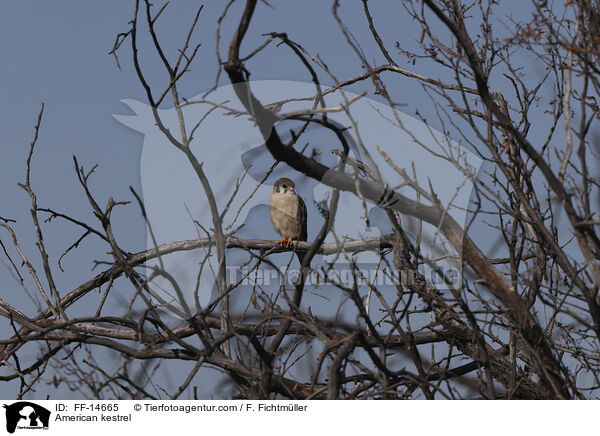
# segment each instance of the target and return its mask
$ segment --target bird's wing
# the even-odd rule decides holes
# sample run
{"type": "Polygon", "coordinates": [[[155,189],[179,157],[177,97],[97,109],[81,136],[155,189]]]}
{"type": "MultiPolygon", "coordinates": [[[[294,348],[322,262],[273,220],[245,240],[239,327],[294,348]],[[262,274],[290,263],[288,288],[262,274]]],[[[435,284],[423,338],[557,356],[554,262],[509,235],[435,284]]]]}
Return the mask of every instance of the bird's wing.
{"type": "Polygon", "coordinates": [[[305,203],[300,195],[297,195],[298,201],[298,206],[299,222],[300,230],[299,241],[307,241],[307,209],[305,203]]]}

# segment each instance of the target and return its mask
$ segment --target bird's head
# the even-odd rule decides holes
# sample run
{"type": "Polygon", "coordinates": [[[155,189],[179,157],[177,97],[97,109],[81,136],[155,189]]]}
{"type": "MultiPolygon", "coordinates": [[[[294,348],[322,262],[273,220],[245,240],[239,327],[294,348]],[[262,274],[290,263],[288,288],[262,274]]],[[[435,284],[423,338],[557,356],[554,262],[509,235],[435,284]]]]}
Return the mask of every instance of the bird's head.
{"type": "Polygon", "coordinates": [[[295,185],[293,181],[291,179],[287,178],[282,178],[278,180],[274,183],[273,189],[273,193],[281,193],[285,194],[289,193],[294,194],[294,189],[295,185]]]}

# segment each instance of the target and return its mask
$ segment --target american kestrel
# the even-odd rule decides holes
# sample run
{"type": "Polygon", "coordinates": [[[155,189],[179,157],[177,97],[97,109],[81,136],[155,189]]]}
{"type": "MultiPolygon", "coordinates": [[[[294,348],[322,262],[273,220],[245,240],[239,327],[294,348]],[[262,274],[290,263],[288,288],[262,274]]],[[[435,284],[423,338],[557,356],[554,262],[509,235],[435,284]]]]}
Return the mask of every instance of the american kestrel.
{"type": "Polygon", "coordinates": [[[295,186],[293,181],[287,178],[281,178],[275,182],[272,194],[269,199],[270,211],[270,216],[275,230],[280,234],[282,238],[279,242],[280,246],[290,247],[293,240],[302,241],[307,241],[307,211],[306,206],[303,200],[295,191],[295,186]]]}

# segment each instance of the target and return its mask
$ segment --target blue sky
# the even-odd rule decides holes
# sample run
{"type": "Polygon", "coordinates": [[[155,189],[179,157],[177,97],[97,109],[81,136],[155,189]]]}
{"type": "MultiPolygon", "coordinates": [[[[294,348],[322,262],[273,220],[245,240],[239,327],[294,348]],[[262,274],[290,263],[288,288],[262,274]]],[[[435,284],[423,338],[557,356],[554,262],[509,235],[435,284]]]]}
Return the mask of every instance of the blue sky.
{"type": "MultiPolygon", "coordinates": [[[[28,197],[16,184],[25,180],[25,162],[37,115],[44,101],[45,110],[32,167],[32,185],[37,194],[39,207],[48,207],[94,223],[92,212],[75,177],[72,156],[76,155],[81,165],[87,168],[99,164],[91,183],[94,194],[105,204],[110,195],[119,200],[131,200],[129,185],[140,191],[140,161],[142,136],[117,122],[111,114],[127,114],[129,110],[120,101],[124,99],[144,100],[145,95],[132,69],[128,45],[120,53],[121,71],[117,68],[114,58],[108,55],[117,33],[125,31],[133,13],[133,1],[112,0],[100,2],[64,1],[42,2],[24,0],[3,4],[0,11],[0,51],[4,60],[0,75],[0,145],[1,149],[0,176],[2,201],[1,216],[17,220],[13,225],[25,253],[38,268],[41,261],[34,245],[28,197]]],[[[261,33],[284,30],[293,38],[297,35],[306,46],[339,64],[339,71],[343,71],[345,61],[355,66],[356,60],[350,51],[345,59],[338,50],[343,41],[329,13],[316,14],[302,2],[284,2],[274,11],[260,4],[244,48],[257,46],[264,38],[261,33]]],[[[183,96],[195,96],[212,86],[217,69],[214,44],[216,20],[224,3],[212,1],[205,5],[195,37],[202,45],[192,72],[181,87],[183,96]]],[[[104,244],[89,237],[78,250],[63,258],[64,273],[55,268],[57,285],[65,293],[94,274],[92,261],[108,250],[104,244]]],[[[198,3],[186,1],[171,4],[158,23],[159,34],[165,47],[173,49],[181,45],[198,3]]],[[[279,79],[308,80],[307,74],[285,48],[272,48],[278,55],[276,64],[270,56],[249,63],[254,79],[279,79]]],[[[113,215],[116,234],[122,246],[132,252],[146,248],[146,229],[136,207],[119,208],[113,215]]],[[[81,235],[80,231],[58,220],[43,225],[44,237],[52,264],[81,235]]],[[[1,297],[30,315],[35,313],[24,293],[6,268],[0,268],[1,297]]],[[[141,43],[143,67],[151,79],[164,83],[165,75],[157,59],[151,55],[147,40],[141,43]]],[[[49,394],[54,398],[69,398],[74,396],[63,383],[56,390],[40,384],[34,398],[49,394]]],[[[228,44],[233,24],[239,19],[240,4],[236,4],[223,25],[223,43],[228,44]]],[[[33,284],[26,278],[26,287],[35,294],[33,284]]],[[[36,349],[30,347],[27,354],[33,358],[36,349]]]]}
{"type": "MultiPolygon", "coordinates": [[[[0,75],[0,176],[2,203],[0,216],[17,220],[14,227],[26,254],[39,266],[39,254],[35,249],[27,194],[15,184],[24,180],[26,158],[36,118],[43,101],[46,107],[32,168],[32,185],[37,194],[39,207],[50,207],[93,223],[93,215],[74,173],[72,155],[76,156],[85,168],[100,164],[90,184],[103,205],[111,195],[116,200],[132,200],[129,185],[140,191],[140,162],[143,136],[120,124],[111,114],[130,114],[122,99],[145,100],[145,95],[132,69],[128,41],[119,54],[122,70],[118,69],[113,57],[108,54],[118,33],[126,30],[133,14],[133,2],[120,0],[90,2],[58,0],[51,2],[21,0],[17,2],[4,2],[0,9],[0,49],[3,59],[0,75]]],[[[358,59],[346,43],[327,5],[317,0],[311,2],[285,1],[273,3],[275,11],[260,2],[243,48],[245,54],[261,43],[268,32],[286,32],[310,51],[320,55],[340,79],[346,79],[364,72],[358,59]]],[[[217,69],[215,53],[215,26],[225,2],[212,1],[205,3],[193,41],[202,43],[196,62],[180,87],[181,95],[189,97],[202,93],[213,85],[217,69]]],[[[404,12],[400,2],[370,2],[375,20],[390,51],[402,67],[409,62],[392,46],[397,40],[403,48],[410,48],[421,34],[404,12]]],[[[271,44],[264,54],[246,63],[253,80],[275,79],[309,81],[309,75],[287,48],[271,44]]],[[[65,272],[56,271],[57,284],[65,293],[94,274],[92,260],[109,250],[105,244],[88,238],[77,251],[66,256],[63,261],[65,272]]],[[[172,60],[176,55],[175,49],[181,45],[199,2],[180,1],[169,6],[157,24],[159,36],[172,60]]],[[[146,248],[146,227],[135,206],[114,211],[115,232],[123,248],[132,252],[146,248]]],[[[360,1],[352,5],[342,1],[341,15],[366,52],[372,65],[385,63],[374,47],[360,1]]],[[[395,101],[405,103],[404,112],[414,114],[416,108],[436,127],[440,127],[421,89],[411,79],[399,79],[391,89],[395,101]]],[[[44,235],[52,263],[82,234],[79,230],[56,220],[44,226],[44,235]]],[[[164,86],[167,76],[144,36],[140,43],[142,66],[153,85],[164,86]]],[[[26,297],[6,268],[0,268],[0,295],[27,313],[26,297]]],[[[225,54],[232,31],[239,18],[242,2],[236,2],[222,26],[221,53],[225,54]]],[[[54,398],[69,398],[73,395],[65,385],[40,391],[36,395],[48,393],[54,398]]],[[[437,76],[435,68],[417,63],[417,70],[437,76]]],[[[226,83],[226,75],[221,75],[221,84],[226,83]]],[[[380,99],[367,87],[372,98],[380,99]]],[[[28,289],[35,291],[28,280],[28,289]]]]}

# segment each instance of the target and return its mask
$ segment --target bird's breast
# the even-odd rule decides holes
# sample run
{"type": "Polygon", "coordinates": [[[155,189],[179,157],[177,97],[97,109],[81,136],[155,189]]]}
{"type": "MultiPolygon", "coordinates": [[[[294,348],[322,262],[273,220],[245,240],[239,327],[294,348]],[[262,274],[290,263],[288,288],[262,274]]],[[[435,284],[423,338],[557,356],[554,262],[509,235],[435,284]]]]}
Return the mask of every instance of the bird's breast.
{"type": "Polygon", "coordinates": [[[301,229],[299,224],[298,198],[293,194],[273,193],[270,198],[270,214],[273,225],[276,231],[284,238],[290,237],[296,239],[299,237],[301,229]]]}

